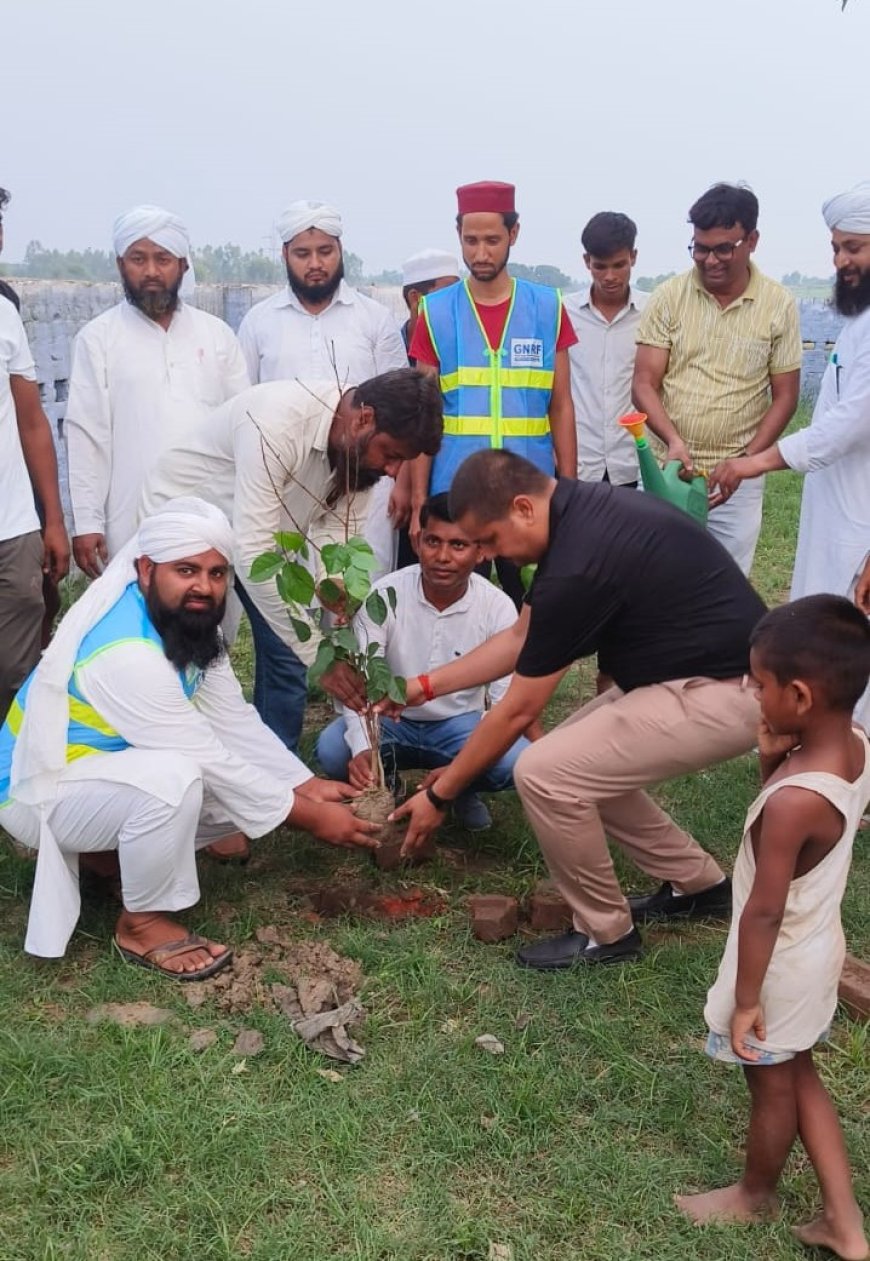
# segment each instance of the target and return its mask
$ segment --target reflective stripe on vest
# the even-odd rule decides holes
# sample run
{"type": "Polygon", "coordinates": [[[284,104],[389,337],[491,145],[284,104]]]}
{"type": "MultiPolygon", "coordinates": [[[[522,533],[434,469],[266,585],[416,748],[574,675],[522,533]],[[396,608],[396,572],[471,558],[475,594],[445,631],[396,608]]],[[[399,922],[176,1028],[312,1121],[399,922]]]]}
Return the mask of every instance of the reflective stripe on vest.
{"type": "Polygon", "coordinates": [[[491,348],[466,282],[429,294],[420,303],[439,365],[444,407],[444,442],[433,462],[430,494],[448,489],[459,464],[473,452],[488,447],[509,449],[530,459],[547,474],[555,470],[548,415],[555,370],[556,347],[561,319],[561,298],[557,290],[514,279],[509,309],[499,347],[491,348]]]}
{"type": "MultiPolygon", "coordinates": [[[[98,655],[125,643],[143,643],[163,654],[162,641],[151,620],[138,585],[134,580],[115,604],[82,640],[68,685],[69,715],[66,750],[66,763],[99,753],[116,752],[131,746],[87,701],[78,686],[77,673],[98,655]]],[[[0,807],[7,804],[13,751],[25,713],[32,673],[19,691],[0,730],[0,807]]],[[[186,698],[191,699],[202,679],[202,671],[192,670],[189,675],[179,671],[178,677],[186,698]]]]}

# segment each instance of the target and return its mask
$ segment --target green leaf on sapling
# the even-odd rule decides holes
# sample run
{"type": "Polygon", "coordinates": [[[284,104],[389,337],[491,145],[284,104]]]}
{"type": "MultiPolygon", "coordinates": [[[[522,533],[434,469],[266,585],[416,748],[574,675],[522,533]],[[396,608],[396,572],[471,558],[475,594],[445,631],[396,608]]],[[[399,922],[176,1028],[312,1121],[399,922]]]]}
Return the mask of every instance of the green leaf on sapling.
{"type": "Polygon", "coordinates": [[[276,584],[281,597],[287,604],[295,604],[307,607],[312,601],[314,593],[314,577],[306,567],[297,562],[285,562],[276,578],[276,584]]]}
{"type": "Polygon", "coordinates": [[[327,574],[341,573],[351,562],[351,555],[347,545],[338,543],[326,543],[321,550],[321,560],[327,574]]]}
{"type": "Polygon", "coordinates": [[[367,598],[371,589],[371,583],[368,573],[350,566],[345,572],[345,588],[350,596],[361,602],[367,598]]]}
{"type": "Polygon", "coordinates": [[[317,588],[317,594],[322,603],[327,606],[334,606],[341,605],[345,593],[343,588],[332,578],[323,578],[317,588]]]}
{"type": "Polygon", "coordinates": [[[272,578],[279,572],[284,563],[283,555],[273,552],[268,552],[262,554],[254,559],[251,565],[249,577],[252,582],[262,582],[272,578]]]}
{"type": "Polygon", "coordinates": [[[309,669],[308,678],[310,683],[318,683],[321,677],[331,668],[335,661],[335,649],[328,639],[322,639],[318,647],[314,662],[309,669]]]}
{"type": "Polygon", "coordinates": [[[406,680],[402,677],[398,676],[394,676],[387,690],[387,695],[394,703],[404,705],[407,698],[406,680]]]}
{"type": "Polygon", "coordinates": [[[373,591],[366,600],[365,606],[367,614],[376,625],[382,626],[386,620],[387,616],[387,604],[379,592],[373,591]]]}
{"type": "Polygon", "coordinates": [[[397,606],[397,595],[396,590],[392,587],[388,587],[384,589],[391,610],[395,615],[397,606]]]}
{"type": "Polygon", "coordinates": [[[343,626],[329,633],[329,637],[335,647],[347,653],[355,654],[360,652],[360,648],[353,630],[350,626],[343,626]]]}
{"type": "Polygon", "coordinates": [[[312,626],[307,622],[295,617],[291,616],[290,621],[297,638],[302,642],[307,642],[311,639],[313,631],[312,626]]]}
{"type": "Polygon", "coordinates": [[[277,546],[287,553],[300,553],[304,555],[307,550],[304,537],[300,532],[284,531],[279,531],[273,536],[277,546]]]}

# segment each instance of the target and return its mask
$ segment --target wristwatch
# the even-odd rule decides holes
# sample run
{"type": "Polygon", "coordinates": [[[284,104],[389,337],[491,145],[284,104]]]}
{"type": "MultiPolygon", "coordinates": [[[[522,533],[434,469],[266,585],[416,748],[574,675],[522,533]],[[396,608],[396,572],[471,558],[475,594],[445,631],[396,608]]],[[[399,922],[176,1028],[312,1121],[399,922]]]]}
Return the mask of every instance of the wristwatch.
{"type": "Polygon", "coordinates": [[[425,790],[427,798],[432,805],[438,810],[443,812],[447,810],[452,803],[449,799],[443,798],[435,792],[434,788],[430,785],[425,790]]]}

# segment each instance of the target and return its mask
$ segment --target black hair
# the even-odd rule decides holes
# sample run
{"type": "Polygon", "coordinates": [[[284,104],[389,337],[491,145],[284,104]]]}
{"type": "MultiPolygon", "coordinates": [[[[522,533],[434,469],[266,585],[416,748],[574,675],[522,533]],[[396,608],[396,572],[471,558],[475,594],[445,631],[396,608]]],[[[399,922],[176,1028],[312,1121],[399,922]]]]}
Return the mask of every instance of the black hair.
{"type": "Polygon", "coordinates": [[[431,292],[437,282],[437,277],[432,279],[416,282],[403,286],[402,291],[402,296],[406,306],[410,307],[409,298],[411,292],[415,291],[424,296],[431,292]]]}
{"type": "Polygon", "coordinates": [[[507,517],[514,499],[519,495],[544,494],[551,480],[535,465],[523,457],[502,449],[487,449],[472,454],[461,464],[455,476],[449,492],[450,508],[454,521],[459,521],[469,512],[473,512],[479,523],[484,524],[507,517]]]}
{"type": "Polygon", "coordinates": [[[862,612],[845,597],[817,593],[770,610],[753,629],[750,642],[765,670],[770,671],[782,686],[799,678],[819,687],[831,710],[851,713],[866,687],[870,676],[870,622],[862,612]]]}
{"type": "Polygon", "coordinates": [[[435,455],[440,447],[443,430],[443,407],[441,390],[437,377],[410,368],[392,370],[372,378],[356,387],[353,400],[355,406],[369,405],[374,409],[375,432],[385,432],[411,446],[417,454],[435,455]]]}
{"type": "Polygon", "coordinates": [[[599,212],[590,219],[583,230],[581,240],[585,254],[599,258],[607,258],[623,249],[634,250],[637,232],[637,227],[633,220],[623,213],[615,212],[599,212]]]}
{"type": "Polygon", "coordinates": [[[7,189],[0,187],[0,215],[11,200],[11,194],[7,189]]]}
{"type": "MultiPolygon", "coordinates": [[[[519,221],[519,212],[514,211],[510,212],[500,212],[505,228],[510,232],[519,221]]],[[[461,231],[464,214],[457,214],[456,219],[457,228],[461,231]]]]}
{"type": "Polygon", "coordinates": [[[448,492],[441,492],[427,498],[420,510],[420,524],[422,528],[426,528],[431,518],[447,524],[454,524],[454,517],[451,511],[449,496],[448,492]]]}
{"type": "Polygon", "coordinates": [[[709,188],[692,206],[688,213],[688,221],[696,228],[706,231],[716,228],[730,228],[739,223],[749,234],[756,229],[759,211],[758,199],[747,185],[739,184],[717,183],[709,188]]]}

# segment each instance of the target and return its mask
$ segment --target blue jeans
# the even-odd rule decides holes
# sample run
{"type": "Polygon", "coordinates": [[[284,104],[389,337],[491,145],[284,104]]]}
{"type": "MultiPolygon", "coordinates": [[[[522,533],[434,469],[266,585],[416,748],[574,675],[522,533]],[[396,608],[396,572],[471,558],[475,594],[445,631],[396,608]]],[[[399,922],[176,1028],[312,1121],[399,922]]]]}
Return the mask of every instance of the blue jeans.
{"type": "MultiPolygon", "coordinates": [[[[395,771],[418,769],[429,770],[448,765],[464,746],[481,719],[480,712],[473,712],[437,721],[382,718],[382,759],[388,780],[395,771]]],[[[345,781],[351,754],[345,739],[345,720],[341,716],[325,728],[318,739],[317,757],[327,777],[345,781]]],[[[473,783],[467,791],[499,791],[513,787],[513,768],[520,754],[530,742],[521,736],[508,751],[473,783]]]]}
{"type": "Polygon", "coordinates": [[[293,753],[297,753],[307,699],[307,667],[273,630],[261,614],[240,582],[236,578],[235,589],[248,616],[251,628],[255,655],[255,667],[253,703],[263,721],[293,753]]]}

